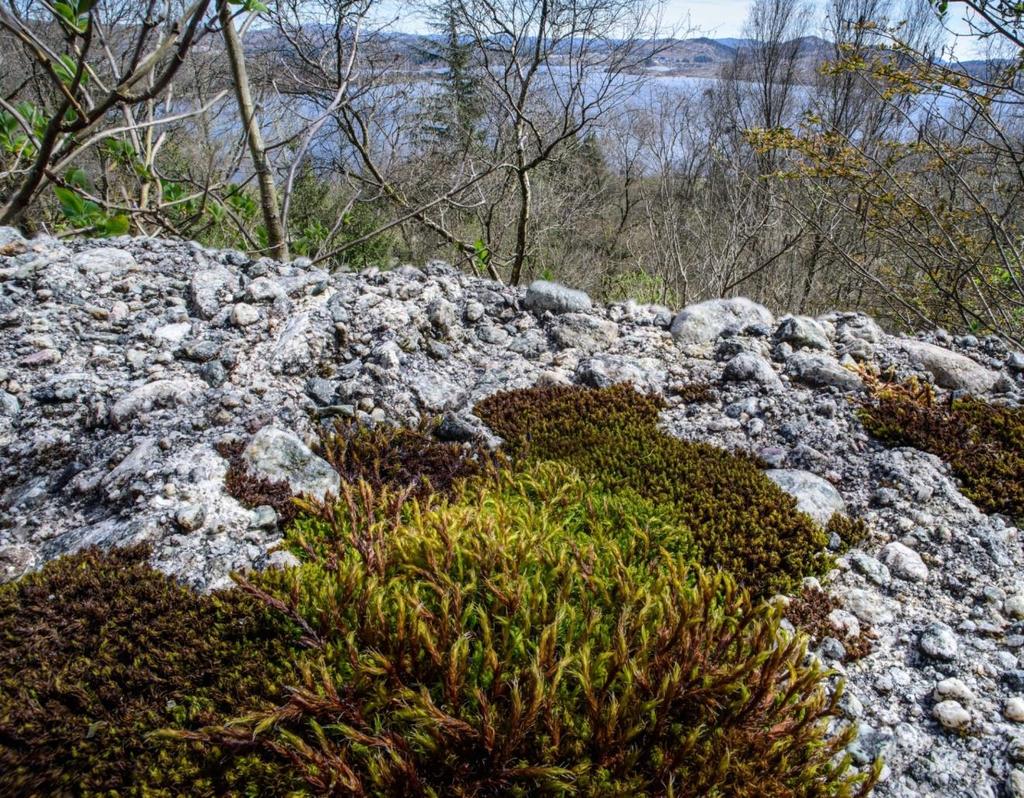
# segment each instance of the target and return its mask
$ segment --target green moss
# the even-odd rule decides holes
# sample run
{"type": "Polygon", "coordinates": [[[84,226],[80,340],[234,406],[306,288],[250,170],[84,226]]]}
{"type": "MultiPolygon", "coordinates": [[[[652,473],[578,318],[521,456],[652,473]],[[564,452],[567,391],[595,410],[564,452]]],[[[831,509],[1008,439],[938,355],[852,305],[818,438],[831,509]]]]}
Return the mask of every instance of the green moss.
{"type": "Polygon", "coordinates": [[[939,400],[930,386],[910,382],[903,384],[882,384],[875,387],[870,398],[860,409],[860,417],[866,429],[877,438],[888,445],[914,447],[934,454],[947,461],[960,482],[964,493],[984,511],[1003,513],[1019,521],[1024,519],[1024,408],[997,407],[975,398],[939,400]]]}
{"type": "Polygon", "coordinates": [[[829,561],[824,552],[826,535],[810,518],[796,510],[796,501],[767,478],[753,461],[708,445],[681,441],[658,430],[660,403],[656,398],[639,394],[626,384],[599,390],[571,387],[536,388],[496,394],[480,403],[475,411],[504,441],[514,459],[531,462],[554,460],[568,462],[607,491],[628,489],[656,504],[665,519],[690,529],[704,565],[725,569],[757,595],[794,591],[803,576],[825,572],[829,561]]]}
{"type": "Polygon", "coordinates": [[[289,662],[288,632],[263,606],[237,590],[203,598],[146,566],[147,551],[134,547],[105,554],[93,549],[49,563],[42,571],[0,588],[0,794],[7,796],[126,795],[203,795],[285,794],[296,782],[276,764],[242,754],[228,762],[219,750],[157,739],[149,735],[163,727],[197,728],[280,698],[289,662]]]}
{"type": "Polygon", "coordinates": [[[449,497],[399,505],[392,494],[347,486],[337,507],[298,520],[288,535],[306,562],[296,570],[262,575],[259,586],[268,602],[288,609],[314,645],[306,661],[303,684],[280,709],[204,734],[206,742],[226,748],[256,742],[269,752],[287,755],[315,792],[377,796],[563,795],[601,796],[842,796],[866,793],[870,781],[852,777],[838,754],[850,740],[851,730],[825,740],[826,726],[836,713],[837,696],[826,697],[823,672],[805,663],[804,644],[779,633],[779,611],[751,600],[728,576],[693,569],[691,530],[659,515],[661,505],[628,490],[607,493],[563,463],[546,463],[519,473],[504,471],[458,484],[449,497]]]}

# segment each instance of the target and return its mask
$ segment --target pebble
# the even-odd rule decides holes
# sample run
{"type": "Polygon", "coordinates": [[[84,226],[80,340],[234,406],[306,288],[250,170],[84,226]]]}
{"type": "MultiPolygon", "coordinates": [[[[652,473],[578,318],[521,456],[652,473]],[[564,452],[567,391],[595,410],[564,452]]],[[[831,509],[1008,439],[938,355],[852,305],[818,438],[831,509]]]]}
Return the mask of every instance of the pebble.
{"type": "Polygon", "coordinates": [[[927,627],[920,637],[919,646],[923,653],[932,658],[946,661],[954,659],[958,652],[958,644],[955,633],[948,625],[940,622],[934,622],[927,627]]]}
{"type": "Polygon", "coordinates": [[[943,727],[949,730],[960,731],[969,727],[971,723],[971,715],[960,703],[954,700],[942,700],[933,707],[933,715],[943,727]]]}
{"type": "Polygon", "coordinates": [[[1009,720],[1018,723],[1024,723],[1024,697],[1014,696],[1007,701],[1004,708],[1004,715],[1009,720]]]}
{"type": "Polygon", "coordinates": [[[246,303],[236,303],[231,310],[231,320],[234,325],[238,327],[244,327],[252,325],[259,321],[259,313],[258,309],[251,305],[246,303]]]}

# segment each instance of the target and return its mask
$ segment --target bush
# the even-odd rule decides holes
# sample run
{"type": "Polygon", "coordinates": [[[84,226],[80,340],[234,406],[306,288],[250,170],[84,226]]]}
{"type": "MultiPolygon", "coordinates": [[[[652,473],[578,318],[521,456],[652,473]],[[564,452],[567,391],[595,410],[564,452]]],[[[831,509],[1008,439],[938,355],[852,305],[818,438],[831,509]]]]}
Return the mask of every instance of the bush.
{"type": "Polygon", "coordinates": [[[94,548],[56,561],[16,583],[0,587],[0,794],[7,796],[116,795],[172,796],[244,795],[247,787],[257,783],[259,795],[282,795],[295,786],[292,777],[272,763],[243,755],[226,764],[221,751],[150,738],[162,727],[193,728],[224,721],[235,713],[279,700],[289,660],[288,632],[261,605],[237,591],[201,597],[147,566],[145,548],[130,548],[104,554],[94,548]]]}
{"type": "Polygon", "coordinates": [[[254,739],[269,754],[288,757],[318,794],[385,796],[557,795],[610,796],[841,796],[866,794],[874,777],[854,777],[838,754],[853,736],[850,728],[826,740],[826,725],[835,715],[838,696],[827,697],[821,671],[805,662],[804,643],[779,632],[779,610],[752,601],[727,575],[689,567],[692,542],[689,530],[658,514],[663,506],[631,491],[605,492],[564,464],[548,463],[519,474],[504,471],[460,484],[448,499],[411,502],[403,508],[392,494],[347,486],[338,507],[298,520],[288,535],[306,562],[292,571],[264,574],[253,590],[303,623],[316,650],[305,663],[303,683],[276,712],[253,714],[243,725],[205,731],[197,737],[222,747],[249,746],[254,739]]]}
{"type": "Polygon", "coordinates": [[[809,517],[797,511],[795,500],[766,477],[753,461],[708,445],[677,440],[657,428],[660,400],[639,394],[626,384],[598,390],[573,387],[538,388],[498,393],[480,403],[475,411],[503,440],[513,458],[530,462],[557,460],[567,462],[608,491],[628,489],[656,504],[666,520],[690,529],[704,565],[726,569],[757,596],[794,591],[803,576],[824,572],[828,566],[825,534],[809,517]]]}
{"type": "Polygon", "coordinates": [[[931,386],[911,381],[903,384],[877,384],[860,411],[861,421],[869,432],[884,443],[895,446],[911,446],[936,455],[944,459],[961,482],[963,493],[986,512],[1004,513],[1018,521],[1024,520],[1024,408],[997,407],[975,398],[954,400],[951,396],[940,400],[931,386]]]}

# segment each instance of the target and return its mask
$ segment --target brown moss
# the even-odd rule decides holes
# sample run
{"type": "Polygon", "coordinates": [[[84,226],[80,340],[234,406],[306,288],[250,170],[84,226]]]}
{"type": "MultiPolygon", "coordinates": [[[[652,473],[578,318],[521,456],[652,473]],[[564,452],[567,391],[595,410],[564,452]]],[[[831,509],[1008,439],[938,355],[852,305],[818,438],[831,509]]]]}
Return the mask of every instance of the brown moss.
{"type": "Polygon", "coordinates": [[[354,484],[363,481],[376,490],[383,488],[410,489],[413,496],[422,497],[432,493],[445,494],[460,480],[479,474],[490,461],[487,455],[478,448],[438,440],[434,435],[435,426],[427,423],[415,430],[384,425],[370,427],[354,422],[337,421],[331,432],[322,437],[318,451],[338,472],[343,481],[354,484]]]}
{"type": "Polygon", "coordinates": [[[200,597],[148,566],[146,549],[134,548],[103,553],[93,548],[58,560],[18,582],[0,587],[0,795],[9,796],[118,795],[242,795],[251,789],[262,795],[278,795],[295,786],[290,776],[274,764],[245,756],[226,758],[223,751],[155,739],[150,735],[164,727],[191,729],[218,722],[280,699],[288,670],[290,632],[260,604],[238,591],[200,597]]]}
{"type": "Polygon", "coordinates": [[[866,429],[878,439],[889,445],[910,446],[935,454],[946,461],[962,484],[963,492],[984,511],[1004,513],[1017,520],[1024,520],[1024,408],[999,407],[975,398],[954,400],[951,395],[939,399],[931,386],[911,381],[900,384],[879,382],[875,384],[869,398],[860,409],[860,417],[866,429]]]}
{"type": "Polygon", "coordinates": [[[786,618],[798,629],[806,634],[815,643],[819,643],[826,637],[832,637],[841,641],[846,652],[846,661],[854,661],[862,658],[872,652],[872,641],[867,629],[862,626],[859,634],[855,636],[845,634],[834,628],[828,618],[829,614],[840,607],[839,603],[823,590],[805,587],[790,603],[785,612],[786,618]]]}
{"type": "Polygon", "coordinates": [[[241,456],[246,444],[240,442],[218,443],[217,450],[228,462],[228,467],[225,477],[225,490],[245,507],[252,508],[268,505],[275,510],[280,524],[285,527],[294,521],[298,514],[298,507],[293,500],[295,495],[287,481],[275,481],[255,475],[241,456]]]}

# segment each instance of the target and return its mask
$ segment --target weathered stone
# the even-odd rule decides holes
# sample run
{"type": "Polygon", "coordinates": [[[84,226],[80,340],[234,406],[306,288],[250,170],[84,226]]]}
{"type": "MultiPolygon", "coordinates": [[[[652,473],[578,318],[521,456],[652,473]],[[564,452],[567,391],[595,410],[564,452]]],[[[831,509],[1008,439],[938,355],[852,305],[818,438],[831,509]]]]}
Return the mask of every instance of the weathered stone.
{"type": "Polygon", "coordinates": [[[569,288],[558,283],[542,280],[537,280],[530,284],[523,300],[524,307],[536,313],[547,311],[557,314],[576,312],[586,312],[592,310],[592,302],[590,298],[585,292],[569,288]]]}
{"type": "Polygon", "coordinates": [[[834,387],[850,391],[857,391],[863,389],[863,381],[857,374],[844,367],[834,358],[829,355],[798,351],[786,360],[786,372],[796,380],[813,387],[834,387]]]}
{"type": "Polygon", "coordinates": [[[709,345],[726,331],[737,332],[749,326],[759,324],[770,325],[774,324],[774,317],[766,308],[745,298],[712,300],[689,306],[676,315],[672,323],[670,330],[674,339],[680,347],[697,347],[709,345]]]}
{"type": "Polygon", "coordinates": [[[984,393],[991,390],[999,379],[999,374],[985,367],[968,357],[936,345],[911,339],[899,339],[898,344],[909,357],[912,362],[932,375],[936,383],[943,388],[964,390],[974,393],[984,393]]]}
{"type": "Polygon", "coordinates": [[[728,381],[741,382],[754,382],[772,391],[782,390],[782,382],[768,361],[750,352],[742,352],[731,359],[726,365],[723,371],[723,379],[728,381]]]}
{"type": "Polygon", "coordinates": [[[846,509],[845,503],[838,491],[827,481],[810,472],[793,469],[769,469],[764,474],[783,490],[796,498],[798,509],[806,513],[820,525],[824,527],[835,513],[844,513],[846,509]]]}
{"type": "Polygon", "coordinates": [[[802,347],[825,350],[830,349],[831,345],[825,330],[821,324],[812,318],[804,316],[786,316],[781,319],[774,336],[777,341],[783,341],[789,343],[795,348],[802,347]]]}
{"type": "Polygon", "coordinates": [[[286,481],[296,493],[322,499],[329,493],[338,495],[340,486],[340,478],[337,472],[324,460],[316,455],[293,433],[268,425],[255,434],[244,449],[242,457],[251,470],[257,475],[273,481],[286,481]]]}

